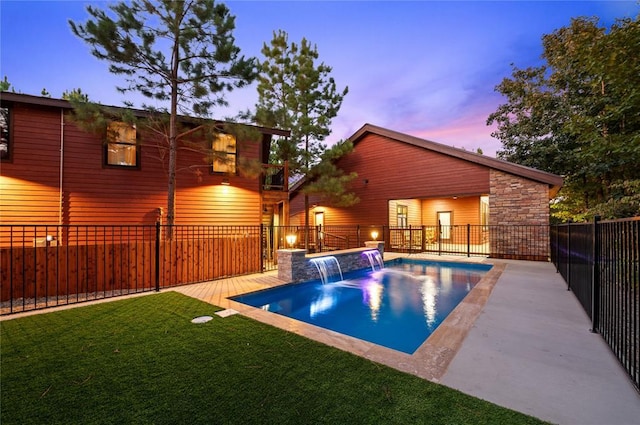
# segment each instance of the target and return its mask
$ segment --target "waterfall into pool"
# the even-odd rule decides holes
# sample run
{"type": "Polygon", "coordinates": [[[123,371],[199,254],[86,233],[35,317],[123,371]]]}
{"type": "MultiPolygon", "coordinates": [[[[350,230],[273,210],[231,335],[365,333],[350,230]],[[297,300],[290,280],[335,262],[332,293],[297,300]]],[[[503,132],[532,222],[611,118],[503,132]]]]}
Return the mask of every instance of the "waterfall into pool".
{"type": "MultiPolygon", "coordinates": [[[[345,267],[344,280],[325,285],[313,275],[309,281],[289,284],[234,297],[231,299],[245,304],[375,344],[396,350],[410,355],[414,353],[466,296],[490,269],[491,265],[441,262],[403,258],[385,261],[383,271],[372,271],[364,257],[357,258],[361,269],[347,272],[346,262],[340,264],[345,267]]],[[[333,259],[318,259],[330,268],[338,266],[333,259]]],[[[305,261],[305,273],[308,266],[314,275],[311,264],[305,261]]]]}
{"type": "Polygon", "coordinates": [[[314,258],[310,260],[316,267],[320,275],[321,280],[323,284],[334,282],[342,281],[343,277],[339,262],[336,257],[332,256],[327,256],[325,257],[314,258]],[[331,280],[338,277],[339,275],[339,279],[335,280],[331,280]]]}
{"type": "Polygon", "coordinates": [[[367,257],[369,261],[372,271],[376,271],[376,265],[379,266],[379,270],[380,270],[385,267],[384,266],[384,262],[380,253],[378,250],[372,250],[368,251],[363,252],[367,257]]]}

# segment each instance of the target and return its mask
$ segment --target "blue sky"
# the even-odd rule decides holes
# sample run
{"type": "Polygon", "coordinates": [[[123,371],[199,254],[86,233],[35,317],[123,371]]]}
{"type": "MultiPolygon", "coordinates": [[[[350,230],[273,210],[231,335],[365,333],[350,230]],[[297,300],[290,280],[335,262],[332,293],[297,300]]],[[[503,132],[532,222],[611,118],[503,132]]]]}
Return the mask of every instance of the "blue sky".
{"type": "MultiPolygon", "coordinates": [[[[368,123],[446,144],[471,150],[482,148],[485,154],[493,156],[501,143],[490,136],[492,129],[486,125],[486,118],[505,100],[493,89],[512,72],[511,64],[524,68],[541,64],[541,37],[569,24],[572,17],[597,15],[602,25],[610,26],[615,18],[634,17],[640,12],[639,2],[633,1],[272,1],[225,1],[236,19],[235,39],[243,55],[261,57],[260,50],[264,42],[269,42],[274,31],[282,29],[288,33],[290,41],[298,42],[304,37],[316,45],[322,61],[333,68],[332,75],[340,88],[349,86],[349,93],[332,125],[333,132],[326,141],[330,143],[349,137],[363,125],[368,123]]],[[[90,3],[106,9],[108,2],[62,1],[0,1],[0,79],[6,75],[17,91],[38,95],[44,87],[56,98],[66,90],[80,87],[93,100],[104,104],[121,105],[125,97],[114,89],[123,80],[108,73],[108,64],[93,57],[87,45],[71,33],[67,20],[84,22],[88,17],[84,7],[90,3]]],[[[257,99],[255,85],[227,95],[230,107],[215,111],[215,118],[225,118],[253,106],[257,99]]],[[[127,95],[138,107],[143,100],[138,96],[127,95]]]]}

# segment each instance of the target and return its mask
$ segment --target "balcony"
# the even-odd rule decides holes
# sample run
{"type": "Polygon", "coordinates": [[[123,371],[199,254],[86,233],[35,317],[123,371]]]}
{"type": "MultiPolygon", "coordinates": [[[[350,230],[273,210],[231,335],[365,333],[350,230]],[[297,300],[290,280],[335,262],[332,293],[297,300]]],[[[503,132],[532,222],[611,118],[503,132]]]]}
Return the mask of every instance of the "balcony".
{"type": "Polygon", "coordinates": [[[284,165],[268,164],[262,164],[261,188],[263,196],[263,200],[273,202],[283,201],[288,199],[288,180],[289,176],[288,161],[284,165]]]}

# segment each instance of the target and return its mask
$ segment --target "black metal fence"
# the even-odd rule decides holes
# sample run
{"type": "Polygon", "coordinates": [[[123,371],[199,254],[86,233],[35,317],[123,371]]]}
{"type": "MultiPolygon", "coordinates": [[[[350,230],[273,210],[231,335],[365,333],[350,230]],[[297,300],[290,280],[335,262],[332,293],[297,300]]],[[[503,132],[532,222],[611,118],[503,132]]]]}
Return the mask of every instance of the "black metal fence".
{"type": "Polygon", "coordinates": [[[163,226],[155,225],[107,226],[77,225],[47,226],[18,226],[0,225],[0,314],[7,314],[155,290],[162,288],[264,271],[260,226],[163,226]]]}
{"type": "Polygon", "coordinates": [[[550,258],[591,319],[593,330],[600,333],[626,369],[636,386],[640,388],[640,218],[551,226],[414,226],[406,228],[373,225],[353,226],[317,226],[308,228],[301,226],[174,226],[170,228],[161,225],[117,226],[67,225],[57,226],[0,225],[0,314],[7,314],[160,289],[169,287],[277,269],[277,250],[283,248],[306,248],[313,253],[362,247],[368,240],[383,240],[388,252],[420,252],[546,261],[550,258]]]}
{"type": "Polygon", "coordinates": [[[277,250],[283,248],[306,248],[311,252],[324,252],[361,247],[369,240],[385,240],[385,250],[393,252],[473,255],[547,261],[549,257],[549,228],[544,226],[413,226],[406,228],[383,226],[316,226],[307,228],[302,226],[162,226],[158,224],[117,226],[79,225],[44,226],[22,225],[0,225],[0,315],[149,291],[169,287],[273,270],[277,268],[277,250]]]}
{"type": "Polygon", "coordinates": [[[640,389],[640,217],[630,219],[606,221],[596,220],[592,223],[559,225],[551,227],[551,255],[552,261],[580,302],[592,321],[592,330],[601,334],[630,376],[636,388],[640,389]]]}
{"type": "Polygon", "coordinates": [[[472,256],[488,256],[494,258],[549,261],[549,226],[539,225],[497,225],[493,226],[469,225],[411,226],[404,228],[381,225],[359,225],[357,226],[320,226],[310,227],[307,234],[305,226],[279,227],[277,231],[281,238],[281,246],[307,249],[311,252],[324,252],[362,247],[365,241],[380,240],[385,242],[385,250],[389,252],[448,254],[472,256]],[[289,245],[285,242],[286,235],[295,235],[295,242],[289,245]]]}

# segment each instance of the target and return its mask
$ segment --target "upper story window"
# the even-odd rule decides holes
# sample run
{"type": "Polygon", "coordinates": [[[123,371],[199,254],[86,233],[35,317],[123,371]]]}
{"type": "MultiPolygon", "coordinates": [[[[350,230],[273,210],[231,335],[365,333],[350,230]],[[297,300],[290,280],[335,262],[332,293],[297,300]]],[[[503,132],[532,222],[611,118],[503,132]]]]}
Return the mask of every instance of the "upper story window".
{"type": "Polygon", "coordinates": [[[397,205],[397,226],[400,228],[407,228],[408,226],[408,206],[404,205],[397,205]]]}
{"type": "Polygon", "coordinates": [[[109,124],[108,129],[105,160],[107,165],[113,166],[134,167],[139,167],[139,147],[136,142],[136,126],[122,122],[113,122],[109,124]]]}
{"type": "Polygon", "coordinates": [[[11,159],[11,115],[9,107],[4,107],[0,107],[0,160],[7,161],[11,159]]]}
{"type": "Polygon", "coordinates": [[[213,142],[213,148],[214,154],[212,170],[216,173],[235,174],[237,169],[237,145],[235,136],[229,134],[219,133],[213,142]]]}

